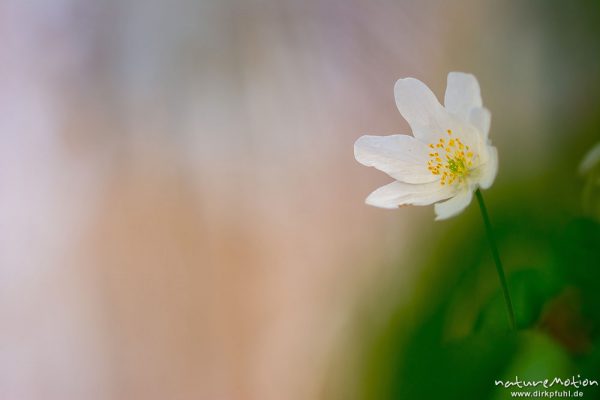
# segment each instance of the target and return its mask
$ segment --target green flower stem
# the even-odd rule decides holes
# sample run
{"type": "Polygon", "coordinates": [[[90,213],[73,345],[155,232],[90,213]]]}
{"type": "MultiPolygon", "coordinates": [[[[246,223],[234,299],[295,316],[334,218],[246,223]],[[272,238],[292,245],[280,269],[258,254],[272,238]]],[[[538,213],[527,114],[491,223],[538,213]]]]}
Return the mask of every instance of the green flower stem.
{"type": "Polygon", "coordinates": [[[516,325],[512,303],[505,275],[493,233],[492,227],[485,203],[480,189],[477,189],[475,193],[479,204],[487,235],[488,237],[492,254],[496,267],[500,282],[502,287],[508,313],[509,321],[512,329],[516,331],[516,325]]]}

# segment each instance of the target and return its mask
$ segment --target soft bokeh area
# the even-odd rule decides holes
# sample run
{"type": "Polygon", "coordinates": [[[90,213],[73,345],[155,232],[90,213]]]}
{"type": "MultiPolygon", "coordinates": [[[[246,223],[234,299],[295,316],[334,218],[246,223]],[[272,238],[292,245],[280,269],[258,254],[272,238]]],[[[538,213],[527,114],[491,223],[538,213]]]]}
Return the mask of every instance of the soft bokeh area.
{"type": "Polygon", "coordinates": [[[301,400],[506,398],[492,380],[516,375],[547,376],[579,374],[600,380],[600,273],[597,170],[589,177],[578,175],[578,163],[600,138],[600,4],[594,1],[533,1],[185,0],[167,1],[1,0],[0,11],[0,400],[117,399],[301,400]],[[520,333],[507,333],[503,304],[476,203],[454,220],[434,223],[432,207],[381,210],[364,205],[367,194],[392,179],[353,160],[353,143],[361,134],[411,133],[394,105],[393,84],[398,78],[410,76],[423,80],[442,99],[448,71],[472,72],[479,78],[484,103],[493,113],[491,137],[500,154],[500,170],[495,185],[485,193],[514,296],[520,333]]]}

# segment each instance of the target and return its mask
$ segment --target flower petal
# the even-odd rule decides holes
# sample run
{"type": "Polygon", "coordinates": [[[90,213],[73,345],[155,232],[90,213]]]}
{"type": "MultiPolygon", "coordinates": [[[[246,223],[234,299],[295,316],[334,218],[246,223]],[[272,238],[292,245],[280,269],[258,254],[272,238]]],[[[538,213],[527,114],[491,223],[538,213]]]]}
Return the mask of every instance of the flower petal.
{"type": "Polygon", "coordinates": [[[447,129],[451,129],[448,113],[440,103],[434,94],[425,84],[418,80],[413,78],[406,78],[397,80],[394,90],[396,103],[400,112],[409,124],[415,137],[426,142],[430,142],[438,135],[445,133],[447,129]]]}
{"type": "Polygon", "coordinates": [[[479,84],[474,75],[460,72],[450,72],[448,75],[444,103],[446,110],[463,120],[468,121],[470,110],[476,107],[482,107],[482,102],[479,84]]]}
{"type": "Polygon", "coordinates": [[[463,211],[470,203],[472,199],[473,192],[470,188],[466,188],[460,192],[454,197],[444,202],[439,203],[435,204],[434,208],[436,215],[436,220],[442,220],[447,219],[456,215],[463,211]]]}
{"type": "Polygon", "coordinates": [[[600,161],[600,142],[595,145],[586,154],[581,162],[579,166],[579,173],[583,175],[592,170],[595,165],[600,161]]]}
{"type": "Polygon", "coordinates": [[[426,144],[417,140],[411,136],[406,135],[374,136],[366,135],[361,137],[355,142],[354,149],[355,157],[357,161],[366,166],[372,166],[386,173],[397,180],[409,183],[423,183],[432,182],[440,179],[431,173],[427,168],[429,148],[426,144]]]}
{"type": "Polygon", "coordinates": [[[378,207],[391,209],[396,208],[402,205],[428,205],[441,200],[451,197],[453,194],[453,189],[448,186],[443,186],[436,182],[424,184],[409,184],[401,182],[394,182],[377,189],[368,196],[366,200],[367,204],[378,207]]]}
{"type": "Polygon", "coordinates": [[[489,188],[493,183],[497,174],[498,168],[498,155],[497,148],[493,146],[487,146],[488,153],[488,157],[486,163],[481,166],[481,174],[479,178],[478,186],[485,190],[489,188]]]}
{"type": "Polygon", "coordinates": [[[440,138],[446,138],[448,129],[452,131],[454,136],[461,139],[463,143],[474,148],[479,144],[480,140],[476,131],[466,118],[462,119],[450,114],[439,102],[436,97],[424,83],[414,78],[405,78],[397,81],[395,85],[395,97],[397,106],[400,112],[409,124],[415,138],[428,144],[437,143],[440,138]]]}
{"type": "Polygon", "coordinates": [[[488,140],[490,127],[491,123],[491,112],[487,109],[483,107],[476,107],[470,110],[469,116],[469,120],[472,125],[478,130],[481,136],[483,145],[488,144],[488,140]]]}

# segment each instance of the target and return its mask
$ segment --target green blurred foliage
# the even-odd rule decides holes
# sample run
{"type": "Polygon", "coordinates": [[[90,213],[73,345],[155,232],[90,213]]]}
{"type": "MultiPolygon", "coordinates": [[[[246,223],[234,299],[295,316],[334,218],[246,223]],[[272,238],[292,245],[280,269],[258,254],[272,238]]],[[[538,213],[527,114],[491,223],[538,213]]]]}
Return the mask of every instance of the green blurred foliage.
{"type": "MultiPolygon", "coordinates": [[[[509,260],[517,258],[522,249],[530,247],[533,255],[528,264],[510,269],[509,282],[519,328],[518,332],[510,332],[503,296],[499,286],[482,296],[478,287],[496,279],[491,262],[484,254],[488,249],[483,232],[472,226],[459,233],[457,228],[449,229],[457,241],[452,241],[452,254],[442,251],[447,257],[433,257],[430,268],[437,266],[438,273],[444,275],[437,284],[427,280],[433,286],[423,292],[423,298],[410,306],[420,318],[410,325],[404,317],[407,309],[399,309],[387,327],[374,338],[365,358],[365,375],[362,399],[508,399],[510,390],[495,387],[494,379],[510,379],[516,376],[531,380],[578,375],[598,379],[600,371],[600,257],[600,225],[592,219],[576,218],[566,223],[552,220],[552,209],[547,210],[548,218],[524,219],[527,223],[516,224],[511,218],[521,213],[508,207],[498,221],[498,240],[509,260]],[[463,313],[462,310],[471,308],[475,301],[477,313],[463,313]]],[[[587,388],[588,398],[600,395],[600,390],[587,388]]]]}

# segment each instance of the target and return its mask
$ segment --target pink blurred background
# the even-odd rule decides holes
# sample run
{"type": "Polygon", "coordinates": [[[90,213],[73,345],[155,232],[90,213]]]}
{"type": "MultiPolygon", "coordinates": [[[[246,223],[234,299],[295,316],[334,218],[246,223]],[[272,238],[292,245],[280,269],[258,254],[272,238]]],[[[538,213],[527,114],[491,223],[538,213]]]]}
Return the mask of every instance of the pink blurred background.
{"type": "MultiPolygon", "coordinates": [[[[413,76],[425,81],[442,98],[448,70],[475,72],[481,82],[484,100],[494,114],[492,137],[500,149],[518,140],[520,153],[542,161],[547,153],[536,134],[519,135],[518,131],[542,132],[539,101],[543,96],[539,32],[534,21],[507,2],[452,1],[264,0],[147,1],[3,0],[0,4],[0,399],[197,399],[294,400],[352,398],[351,392],[339,395],[341,383],[352,379],[352,343],[355,308],[384,280],[402,275],[395,297],[409,297],[412,270],[395,271],[388,267],[391,259],[420,257],[410,251],[415,232],[435,228],[430,207],[388,212],[364,206],[366,194],[391,179],[354,162],[352,144],[361,134],[410,133],[394,105],[392,87],[398,77],[413,76]],[[515,87],[529,96],[509,96],[515,87]],[[502,131],[509,115],[512,130],[502,131]]],[[[523,170],[522,156],[501,166],[500,182],[523,170]]]]}

